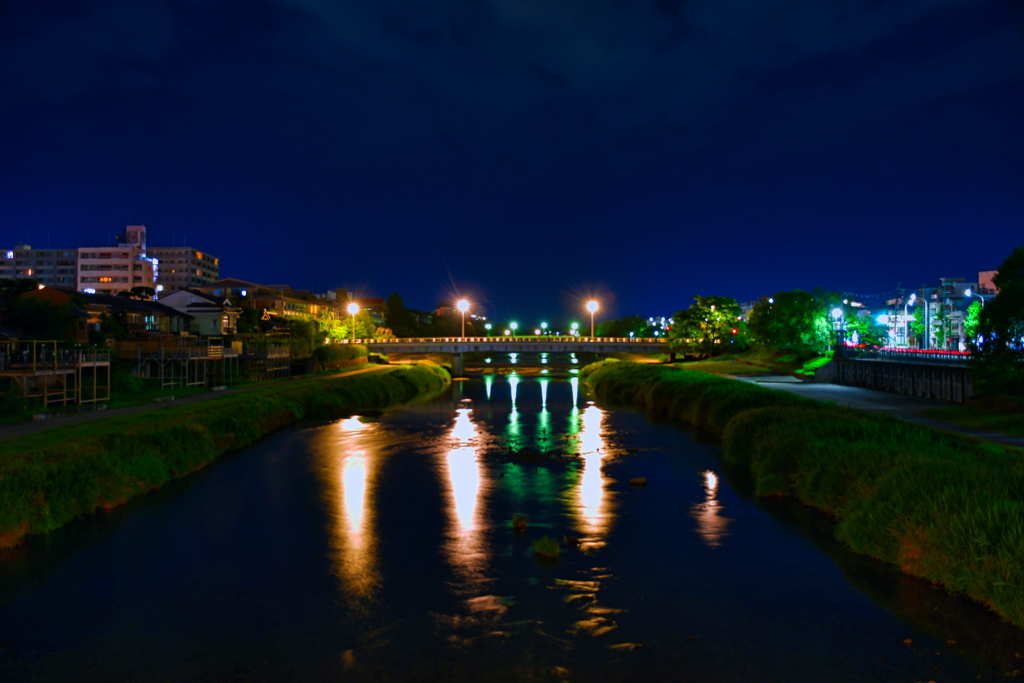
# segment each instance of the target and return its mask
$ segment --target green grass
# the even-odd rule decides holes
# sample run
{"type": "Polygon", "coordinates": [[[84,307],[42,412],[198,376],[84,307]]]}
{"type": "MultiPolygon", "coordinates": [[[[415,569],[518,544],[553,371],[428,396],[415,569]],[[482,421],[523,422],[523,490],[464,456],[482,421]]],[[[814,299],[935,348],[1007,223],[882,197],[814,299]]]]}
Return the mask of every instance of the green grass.
{"type": "Polygon", "coordinates": [[[132,497],[209,464],[225,452],[248,447],[267,434],[303,418],[325,419],[361,409],[378,409],[410,400],[424,392],[445,386],[450,376],[442,369],[421,366],[405,366],[345,377],[330,377],[278,384],[205,401],[52,429],[0,442],[0,547],[12,547],[28,534],[47,533],[82,515],[126,502],[132,497]]]}
{"type": "Polygon", "coordinates": [[[594,365],[585,377],[602,400],[631,405],[708,430],[722,438],[724,461],[750,471],[756,496],[788,496],[832,515],[835,536],[853,550],[898,566],[902,571],[934,582],[985,603],[1018,626],[1024,626],[1024,456],[1018,451],[902,422],[890,416],[871,415],[724,378],[664,366],[608,363],[594,365]]]}
{"type": "Polygon", "coordinates": [[[751,349],[744,352],[719,356],[706,360],[677,363],[678,366],[684,369],[723,375],[743,375],[761,373],[813,375],[815,369],[828,362],[829,358],[806,353],[781,349],[751,349]]]}
{"type": "Polygon", "coordinates": [[[1015,437],[1024,437],[1024,397],[1004,396],[977,400],[964,405],[945,408],[930,409],[919,412],[923,416],[973,428],[1015,437]]]}

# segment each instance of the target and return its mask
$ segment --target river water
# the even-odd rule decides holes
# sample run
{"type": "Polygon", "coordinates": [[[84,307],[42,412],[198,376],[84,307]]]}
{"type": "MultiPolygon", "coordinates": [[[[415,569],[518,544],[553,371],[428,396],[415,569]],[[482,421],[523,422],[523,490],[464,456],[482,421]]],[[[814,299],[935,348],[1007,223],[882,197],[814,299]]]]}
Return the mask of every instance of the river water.
{"type": "Polygon", "coordinates": [[[1024,650],[1019,633],[976,605],[842,550],[830,537],[827,519],[793,504],[760,505],[743,493],[743,479],[723,470],[716,445],[628,410],[612,410],[592,402],[572,375],[555,378],[526,371],[456,382],[439,397],[384,413],[292,428],[118,509],[80,521],[0,556],[0,680],[297,680],[583,681],[594,680],[766,681],[1004,681],[1024,650]],[[538,555],[533,544],[546,536],[561,543],[557,560],[538,555]],[[513,530],[513,515],[527,518],[524,532],[513,530]]]}

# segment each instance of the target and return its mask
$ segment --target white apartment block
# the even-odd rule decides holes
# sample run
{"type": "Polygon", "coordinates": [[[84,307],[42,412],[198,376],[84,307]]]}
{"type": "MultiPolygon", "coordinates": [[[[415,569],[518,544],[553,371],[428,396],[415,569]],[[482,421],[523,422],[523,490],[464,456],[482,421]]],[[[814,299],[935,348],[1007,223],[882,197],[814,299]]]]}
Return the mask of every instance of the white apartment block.
{"type": "Polygon", "coordinates": [[[159,262],[159,267],[156,280],[156,285],[163,295],[178,291],[200,287],[219,280],[219,259],[208,253],[190,247],[160,247],[149,249],[149,255],[159,262]]]}
{"type": "Polygon", "coordinates": [[[78,280],[76,289],[81,292],[111,295],[137,287],[155,287],[157,264],[146,252],[146,226],[127,226],[125,235],[118,239],[123,242],[115,247],[80,247],[77,252],[78,268],[78,280]]]}

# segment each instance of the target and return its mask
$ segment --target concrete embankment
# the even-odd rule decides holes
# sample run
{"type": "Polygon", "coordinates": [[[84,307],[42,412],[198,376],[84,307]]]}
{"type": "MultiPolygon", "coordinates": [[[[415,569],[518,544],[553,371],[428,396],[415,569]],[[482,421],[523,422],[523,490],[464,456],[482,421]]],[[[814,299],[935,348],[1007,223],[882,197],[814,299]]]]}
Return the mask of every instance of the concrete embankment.
{"type": "Polygon", "coordinates": [[[628,405],[711,432],[722,438],[723,458],[730,466],[749,470],[757,496],[789,496],[833,516],[835,536],[853,550],[898,566],[903,572],[923,578],[985,603],[1014,624],[1024,627],[1024,593],[1019,582],[1024,571],[1024,457],[1021,451],[944,433],[887,416],[872,415],[725,378],[663,366],[603,362],[587,367],[582,374],[599,398],[615,404],[628,405]]]}
{"type": "Polygon", "coordinates": [[[326,419],[360,410],[381,409],[404,402],[449,383],[450,377],[444,369],[421,366],[402,366],[365,374],[302,381],[196,403],[62,427],[0,442],[0,548],[15,546],[27,535],[50,532],[75,518],[124,503],[135,496],[209,464],[228,451],[246,448],[262,437],[302,418],[326,419]]]}

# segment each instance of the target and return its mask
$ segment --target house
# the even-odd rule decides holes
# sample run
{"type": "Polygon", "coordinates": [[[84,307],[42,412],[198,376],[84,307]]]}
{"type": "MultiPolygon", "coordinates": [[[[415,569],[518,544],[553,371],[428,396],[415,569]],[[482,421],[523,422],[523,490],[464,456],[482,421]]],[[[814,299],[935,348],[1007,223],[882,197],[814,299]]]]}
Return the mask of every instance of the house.
{"type": "Polygon", "coordinates": [[[197,335],[210,336],[233,335],[236,331],[237,321],[241,312],[241,308],[234,306],[226,296],[216,296],[195,290],[181,290],[162,297],[158,303],[191,316],[190,332],[197,335]]]}
{"type": "Polygon", "coordinates": [[[154,334],[186,334],[190,332],[192,316],[181,311],[165,306],[161,302],[143,301],[121,296],[92,295],[85,297],[90,325],[99,325],[101,315],[105,314],[109,316],[128,332],[129,336],[136,337],[154,334]]]}

